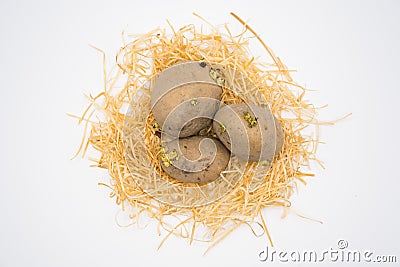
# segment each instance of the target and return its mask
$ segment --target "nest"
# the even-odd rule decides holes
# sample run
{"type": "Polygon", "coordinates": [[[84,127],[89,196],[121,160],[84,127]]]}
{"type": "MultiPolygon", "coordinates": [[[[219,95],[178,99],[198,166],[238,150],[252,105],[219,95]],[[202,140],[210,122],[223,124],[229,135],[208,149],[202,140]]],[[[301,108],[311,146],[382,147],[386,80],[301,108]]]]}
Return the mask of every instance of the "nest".
{"type": "Polygon", "coordinates": [[[318,125],[316,108],[304,99],[306,89],[293,81],[290,70],[272,52],[255,32],[236,15],[232,14],[243,26],[243,31],[234,36],[226,24],[220,30],[210,25],[210,33],[205,33],[191,24],[176,30],[170,25],[169,30],[158,28],[143,35],[128,35],[129,41],[123,39],[123,46],[117,54],[115,67],[109,74],[104,70],[104,90],[95,97],[89,96],[90,104],[78,121],[85,122],[85,134],[78,152],[84,157],[89,145],[99,152],[99,158],[91,159],[96,167],[107,169],[111,178],[109,184],[99,183],[110,188],[110,195],[123,210],[128,213],[132,224],[138,223],[140,217],[146,216],[158,222],[159,234],[163,228],[166,234],[160,245],[172,234],[194,241],[210,242],[209,250],[229,234],[242,225],[248,225],[256,236],[266,233],[272,245],[262,210],[268,207],[279,206],[287,210],[291,205],[290,198],[296,188],[298,182],[305,183],[305,178],[314,175],[304,171],[311,161],[319,162],[315,156],[318,143],[318,134],[310,134],[310,128],[318,125]],[[212,186],[202,185],[186,185],[168,177],[160,168],[159,153],[160,140],[157,136],[157,128],[150,110],[150,90],[149,81],[156,74],[175,64],[190,60],[223,66],[242,74],[239,80],[233,72],[232,81],[239,81],[235,91],[230,87],[223,87],[223,102],[227,104],[247,102],[256,104],[269,103],[270,110],[279,120],[284,132],[284,146],[267,169],[256,163],[247,163],[243,166],[239,161],[231,160],[223,178],[217,180],[212,186]],[[250,43],[255,37],[265,49],[267,58],[260,59],[252,57],[249,49],[250,43]],[[207,202],[201,199],[202,194],[213,195],[213,201],[207,202]],[[229,188],[228,192],[218,195],[221,189],[229,188]],[[178,218],[178,222],[172,223],[170,218],[178,218]],[[260,227],[261,232],[254,229],[260,227]]]}

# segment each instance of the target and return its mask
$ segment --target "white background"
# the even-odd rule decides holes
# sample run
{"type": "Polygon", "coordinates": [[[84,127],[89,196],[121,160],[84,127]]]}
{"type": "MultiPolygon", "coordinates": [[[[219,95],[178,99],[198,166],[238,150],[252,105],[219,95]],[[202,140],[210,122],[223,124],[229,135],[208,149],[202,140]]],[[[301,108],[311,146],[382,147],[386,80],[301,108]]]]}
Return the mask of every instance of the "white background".
{"type": "MultiPolygon", "coordinates": [[[[228,12],[234,11],[250,23],[288,67],[299,71],[294,76],[297,82],[317,91],[309,94],[308,98],[317,105],[330,104],[321,114],[320,119],[336,119],[352,111],[352,116],[332,127],[322,127],[321,139],[328,144],[320,146],[319,157],[326,164],[326,171],[316,169],[316,176],[292,198],[294,209],[306,216],[322,220],[324,225],[302,219],[293,214],[282,220],[280,210],[266,210],[267,224],[278,249],[293,250],[313,249],[317,251],[334,248],[339,239],[347,240],[351,249],[370,250],[377,254],[395,255],[400,260],[398,241],[400,237],[398,151],[400,147],[398,128],[400,22],[399,17],[400,5],[398,1],[133,1],[0,1],[0,113],[2,117],[0,139],[0,266],[264,266],[268,263],[258,261],[258,255],[267,245],[267,238],[255,238],[246,226],[239,229],[206,255],[201,255],[208,246],[201,244],[189,245],[187,241],[171,237],[158,252],[157,247],[162,238],[157,236],[154,224],[144,229],[118,227],[113,219],[119,207],[108,196],[109,191],[96,183],[108,181],[107,173],[90,167],[87,159],[70,160],[80,142],[82,131],[66,113],[81,114],[87,103],[82,94],[100,92],[102,84],[102,56],[88,45],[93,44],[107,52],[110,65],[121,42],[121,32],[144,33],[158,26],[167,27],[165,18],[178,27],[188,23],[202,24],[191,14],[194,10],[216,25],[228,22],[233,28],[240,29],[228,12]]],[[[265,53],[256,45],[253,51],[256,56],[265,53]]]]}

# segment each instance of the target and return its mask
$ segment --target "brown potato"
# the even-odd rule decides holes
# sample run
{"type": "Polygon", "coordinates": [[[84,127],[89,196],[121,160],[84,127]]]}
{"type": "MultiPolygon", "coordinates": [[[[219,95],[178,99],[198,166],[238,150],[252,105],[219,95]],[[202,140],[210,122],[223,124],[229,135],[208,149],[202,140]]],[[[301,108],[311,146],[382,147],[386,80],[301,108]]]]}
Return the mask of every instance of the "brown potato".
{"type": "Polygon", "coordinates": [[[221,99],[222,89],[210,76],[210,67],[204,64],[197,62],[185,62],[173,66],[161,72],[156,79],[152,88],[152,95],[151,99],[152,107],[152,111],[155,119],[164,132],[174,137],[185,137],[197,134],[201,130],[209,126],[219,106],[219,100],[221,99]]]}
{"type": "Polygon", "coordinates": [[[275,154],[281,149],[283,142],[283,133],[279,123],[268,109],[256,105],[236,104],[222,107],[216,114],[214,118],[213,129],[221,141],[233,154],[242,159],[252,161],[271,161],[275,154]]]}
{"type": "Polygon", "coordinates": [[[193,136],[185,138],[176,139],[163,145],[160,158],[162,169],[171,177],[186,183],[204,183],[213,181],[217,179],[222,171],[227,167],[230,157],[230,153],[222,143],[215,139],[199,136],[193,136]]]}

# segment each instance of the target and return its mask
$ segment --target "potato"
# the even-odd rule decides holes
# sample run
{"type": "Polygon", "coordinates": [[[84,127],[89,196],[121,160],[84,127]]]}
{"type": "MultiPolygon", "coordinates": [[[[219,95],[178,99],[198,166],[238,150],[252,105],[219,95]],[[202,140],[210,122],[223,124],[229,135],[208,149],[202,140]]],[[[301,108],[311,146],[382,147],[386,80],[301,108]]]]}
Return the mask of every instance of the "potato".
{"type": "Polygon", "coordinates": [[[218,109],[222,91],[221,87],[210,77],[210,67],[203,63],[189,61],[175,65],[161,72],[156,79],[152,88],[152,97],[151,95],[152,111],[155,119],[164,132],[174,137],[185,137],[197,134],[201,130],[211,125],[211,121],[218,109]]]}
{"type": "Polygon", "coordinates": [[[230,159],[230,153],[222,143],[216,139],[200,136],[185,137],[187,138],[176,139],[168,143],[164,143],[161,149],[161,153],[160,160],[162,169],[171,177],[186,183],[204,183],[213,181],[217,179],[222,171],[226,168],[230,159]]]}
{"type": "Polygon", "coordinates": [[[279,153],[282,149],[284,141],[284,135],[283,130],[280,123],[278,119],[274,116],[275,125],[276,129],[276,148],[275,155],[279,153]]]}
{"type": "Polygon", "coordinates": [[[268,109],[256,105],[236,104],[222,107],[216,114],[214,118],[213,129],[221,141],[233,154],[242,159],[252,161],[271,161],[275,154],[281,149],[283,142],[283,133],[279,123],[268,109]]]}

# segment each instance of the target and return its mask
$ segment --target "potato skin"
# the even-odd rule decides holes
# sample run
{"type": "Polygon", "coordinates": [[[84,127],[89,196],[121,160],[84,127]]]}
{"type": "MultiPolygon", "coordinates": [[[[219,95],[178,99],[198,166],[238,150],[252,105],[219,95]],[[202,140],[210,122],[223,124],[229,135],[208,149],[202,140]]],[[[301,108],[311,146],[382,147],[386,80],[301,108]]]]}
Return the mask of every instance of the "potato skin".
{"type": "Polygon", "coordinates": [[[251,161],[271,161],[275,154],[281,149],[283,142],[283,133],[281,128],[274,116],[268,109],[256,105],[240,104],[236,104],[222,107],[215,115],[213,125],[213,129],[223,144],[234,154],[241,159],[251,161]],[[245,114],[249,114],[252,119],[256,119],[256,124],[251,126],[248,120],[245,119],[245,114]]]}
{"type": "Polygon", "coordinates": [[[222,89],[210,76],[210,66],[204,63],[193,61],[187,61],[175,65],[162,71],[155,79],[152,87],[151,104],[154,117],[157,122],[165,132],[174,137],[185,137],[197,134],[201,130],[209,126],[218,108],[222,93],[222,89]],[[211,101],[206,101],[207,97],[211,101]]]}
{"type": "Polygon", "coordinates": [[[155,104],[152,109],[153,114],[155,119],[164,132],[174,137],[186,137],[197,134],[201,130],[207,127],[211,124],[213,118],[218,109],[222,91],[221,87],[215,84],[207,83],[201,83],[195,82],[182,85],[172,89],[160,98],[155,104]]]}
{"type": "Polygon", "coordinates": [[[174,161],[171,165],[165,166],[163,161],[161,159],[161,168],[171,177],[182,182],[189,183],[205,183],[213,181],[217,179],[222,171],[225,170],[230,159],[230,153],[222,143],[216,139],[200,136],[191,136],[191,137],[176,139],[163,145],[167,148],[168,152],[177,151],[178,159],[174,161]],[[202,153],[200,152],[199,148],[201,149],[202,153]]]}

